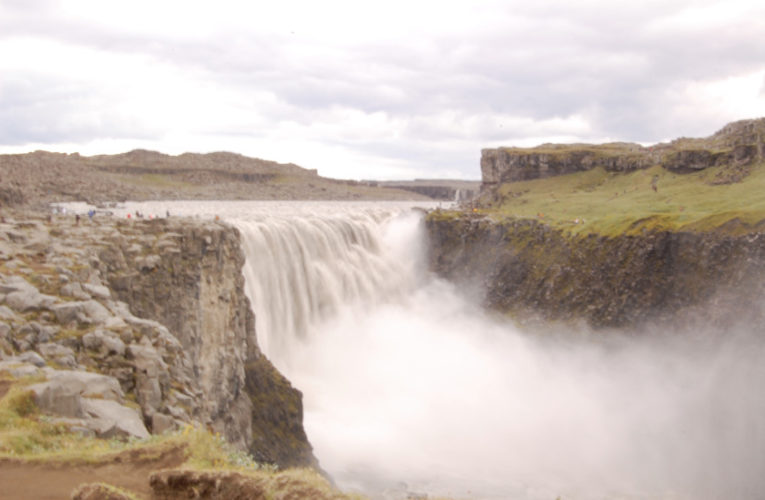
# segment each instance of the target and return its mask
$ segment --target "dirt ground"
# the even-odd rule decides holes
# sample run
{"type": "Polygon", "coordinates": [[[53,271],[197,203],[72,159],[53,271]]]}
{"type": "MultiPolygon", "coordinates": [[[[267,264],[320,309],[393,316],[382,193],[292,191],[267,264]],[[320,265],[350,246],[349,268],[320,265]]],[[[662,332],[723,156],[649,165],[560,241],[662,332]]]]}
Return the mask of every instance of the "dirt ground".
{"type": "Polygon", "coordinates": [[[43,463],[33,463],[8,459],[0,459],[0,500],[62,500],[69,499],[73,490],[82,483],[104,482],[130,491],[144,498],[151,498],[151,489],[149,483],[149,474],[160,469],[178,467],[183,461],[183,449],[177,448],[164,452],[160,456],[149,459],[132,452],[123,453],[112,458],[106,463],[99,464],[43,463]]]}
{"type": "Polygon", "coordinates": [[[2,398],[7,393],[10,388],[12,384],[12,382],[4,380],[0,380],[0,398],[2,398]]]}

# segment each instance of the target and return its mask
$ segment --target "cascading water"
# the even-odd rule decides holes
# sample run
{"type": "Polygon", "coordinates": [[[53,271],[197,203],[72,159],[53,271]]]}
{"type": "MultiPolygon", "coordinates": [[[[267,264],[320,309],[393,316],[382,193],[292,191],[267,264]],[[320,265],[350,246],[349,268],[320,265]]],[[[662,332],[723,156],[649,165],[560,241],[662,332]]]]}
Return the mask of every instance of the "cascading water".
{"type": "MultiPolygon", "coordinates": [[[[417,218],[415,214],[399,214],[398,222],[387,219],[402,208],[394,206],[388,209],[362,210],[352,213],[306,213],[298,217],[275,213],[257,220],[234,220],[241,232],[247,263],[244,271],[249,295],[255,309],[259,342],[262,350],[282,369],[290,361],[292,344],[309,334],[309,329],[334,316],[346,307],[367,307],[384,302],[399,295],[416,283],[414,278],[422,267],[417,248],[422,248],[415,238],[408,238],[406,243],[413,246],[405,254],[391,245],[395,237],[383,238],[384,228],[402,227],[408,219],[417,218]]],[[[417,230],[409,223],[409,232],[417,230]]]]}
{"type": "Polygon", "coordinates": [[[304,395],[306,430],[321,464],[343,488],[357,489],[380,498],[405,498],[413,491],[461,498],[561,499],[646,498],[759,498],[765,490],[765,392],[765,345],[761,328],[726,332],[644,332],[640,335],[590,334],[567,327],[545,332],[523,333],[505,319],[489,316],[451,285],[424,273],[424,241],[418,214],[398,205],[340,204],[226,204],[207,208],[240,227],[247,257],[246,281],[256,313],[256,326],[262,349],[304,395]]]}

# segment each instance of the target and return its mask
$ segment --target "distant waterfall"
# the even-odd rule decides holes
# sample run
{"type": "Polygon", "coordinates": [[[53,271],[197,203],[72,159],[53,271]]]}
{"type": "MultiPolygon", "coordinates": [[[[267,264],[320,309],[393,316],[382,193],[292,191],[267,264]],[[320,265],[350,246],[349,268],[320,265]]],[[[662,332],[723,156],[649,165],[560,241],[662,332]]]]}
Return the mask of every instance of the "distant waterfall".
{"type": "Polygon", "coordinates": [[[234,220],[241,233],[247,262],[244,269],[248,293],[254,306],[259,343],[264,352],[277,362],[284,355],[287,344],[303,337],[310,326],[337,313],[342,305],[378,303],[411,287],[417,270],[420,248],[414,239],[381,238],[385,232],[413,232],[421,219],[416,213],[397,207],[348,213],[307,212],[286,217],[277,212],[265,214],[254,220],[234,220]],[[397,248],[396,240],[404,246],[397,248]]]}

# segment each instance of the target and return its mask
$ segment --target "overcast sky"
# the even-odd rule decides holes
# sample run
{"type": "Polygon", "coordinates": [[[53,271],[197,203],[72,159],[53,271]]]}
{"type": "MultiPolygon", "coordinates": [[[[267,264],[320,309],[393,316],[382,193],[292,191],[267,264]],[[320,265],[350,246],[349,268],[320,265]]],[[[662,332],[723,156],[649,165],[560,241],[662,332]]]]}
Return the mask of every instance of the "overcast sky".
{"type": "Polygon", "coordinates": [[[613,140],[653,143],[681,136],[709,136],[729,121],[765,116],[765,1],[512,1],[324,0],[320,1],[154,0],[0,0],[0,152],[24,152],[39,149],[87,154],[116,153],[142,147],[167,153],[227,151],[319,169],[321,175],[354,179],[434,177],[479,178],[480,149],[499,146],[530,146],[545,142],[599,142],[613,140]]]}

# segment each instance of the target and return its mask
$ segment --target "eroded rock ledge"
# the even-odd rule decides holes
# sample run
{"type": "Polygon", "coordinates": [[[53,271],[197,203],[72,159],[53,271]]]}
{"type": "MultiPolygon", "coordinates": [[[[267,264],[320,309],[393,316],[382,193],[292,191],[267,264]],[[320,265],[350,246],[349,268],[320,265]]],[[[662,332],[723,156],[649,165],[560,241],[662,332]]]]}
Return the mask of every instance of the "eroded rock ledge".
{"type": "MultiPolygon", "coordinates": [[[[726,165],[739,168],[748,166],[765,158],[765,117],[757,120],[745,120],[728,124],[711,137],[700,139],[681,138],[671,142],[647,147],[631,143],[614,143],[598,145],[582,144],[547,144],[532,148],[506,148],[484,149],[481,157],[482,193],[502,183],[520,181],[573,173],[600,167],[613,172],[627,172],[659,165],[672,172],[687,173],[715,166],[726,165]]],[[[731,172],[732,181],[747,172],[731,172]]],[[[724,177],[719,182],[728,182],[724,177]]]]}
{"type": "Polygon", "coordinates": [[[198,423],[220,433],[239,448],[249,450],[257,460],[287,466],[316,464],[302,426],[302,397],[260,352],[256,342],[254,318],[243,285],[241,270],[244,261],[237,229],[221,223],[173,219],[129,221],[103,217],[76,223],[73,217],[55,216],[51,220],[26,215],[0,223],[0,364],[13,375],[39,375],[49,379],[36,390],[42,409],[73,420],[70,425],[107,437],[113,435],[106,410],[135,413],[135,423],[123,434],[141,436],[148,430],[157,433],[184,423],[198,423]],[[75,389],[68,379],[77,380],[75,389]]]}
{"type": "Polygon", "coordinates": [[[431,242],[430,266],[434,271],[470,290],[492,309],[525,317],[541,317],[546,320],[583,321],[594,327],[636,327],[652,323],[726,327],[741,322],[762,322],[765,315],[765,236],[761,230],[738,231],[733,234],[723,231],[701,233],[660,231],[639,235],[600,236],[595,234],[575,236],[552,228],[538,221],[511,219],[499,221],[469,214],[440,218],[434,213],[425,220],[431,242]]]}

